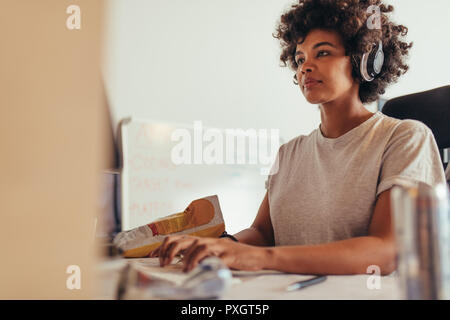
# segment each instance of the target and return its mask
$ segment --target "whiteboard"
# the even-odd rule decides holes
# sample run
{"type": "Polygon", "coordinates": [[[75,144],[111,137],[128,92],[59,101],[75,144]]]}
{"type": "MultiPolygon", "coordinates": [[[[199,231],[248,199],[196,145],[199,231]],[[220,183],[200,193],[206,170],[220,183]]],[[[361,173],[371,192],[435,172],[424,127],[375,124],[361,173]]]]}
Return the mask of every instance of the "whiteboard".
{"type": "MultiPolygon", "coordinates": [[[[235,233],[250,226],[253,222],[266,191],[264,186],[267,175],[262,173],[264,165],[250,163],[250,158],[256,156],[255,151],[247,147],[244,154],[240,153],[235,157],[244,157],[244,163],[207,164],[203,162],[198,164],[175,164],[172,157],[172,149],[181,142],[178,140],[172,140],[172,134],[177,130],[183,129],[189,131],[193,138],[195,125],[189,124],[178,124],[147,119],[127,118],[121,121],[119,125],[119,147],[121,155],[121,214],[122,230],[128,230],[149,223],[158,218],[182,211],[194,200],[208,196],[214,195],[218,196],[224,219],[226,228],[229,233],[235,233]]],[[[272,165],[278,150],[278,145],[275,151],[269,147],[272,159],[269,169],[272,165]]],[[[227,134],[224,129],[213,128],[223,134],[226,139],[227,134]]],[[[208,144],[203,142],[203,149],[208,144]]],[[[202,128],[206,131],[212,128],[202,128]]]]}

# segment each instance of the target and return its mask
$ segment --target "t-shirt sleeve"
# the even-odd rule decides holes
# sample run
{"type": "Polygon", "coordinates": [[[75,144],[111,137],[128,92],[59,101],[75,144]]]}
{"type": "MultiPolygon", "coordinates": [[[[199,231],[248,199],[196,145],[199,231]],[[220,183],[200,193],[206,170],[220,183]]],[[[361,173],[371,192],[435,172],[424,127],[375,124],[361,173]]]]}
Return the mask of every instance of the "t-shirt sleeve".
{"type": "Polygon", "coordinates": [[[431,187],[439,183],[445,183],[445,177],[443,167],[441,162],[438,148],[432,132],[427,126],[420,122],[415,120],[403,120],[401,124],[397,127],[389,141],[382,156],[382,160],[379,183],[377,189],[377,196],[382,192],[389,189],[395,185],[406,187],[417,187],[419,182],[423,182],[431,187]]]}
{"type": "Polygon", "coordinates": [[[265,181],[265,188],[268,192],[270,187],[270,186],[273,176],[278,172],[280,164],[280,160],[282,156],[282,149],[284,145],[281,145],[278,150],[274,161],[271,166],[271,168],[267,177],[265,181]]]}

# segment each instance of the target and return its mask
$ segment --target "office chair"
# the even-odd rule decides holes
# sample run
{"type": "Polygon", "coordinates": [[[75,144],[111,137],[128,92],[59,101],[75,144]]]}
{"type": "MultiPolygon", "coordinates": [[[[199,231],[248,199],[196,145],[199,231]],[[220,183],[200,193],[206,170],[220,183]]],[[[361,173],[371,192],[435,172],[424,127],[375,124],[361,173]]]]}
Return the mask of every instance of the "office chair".
{"type": "Polygon", "coordinates": [[[412,119],[420,121],[427,125],[432,131],[439,149],[441,159],[444,169],[447,167],[450,156],[450,85],[430,90],[394,98],[389,100],[383,105],[382,114],[399,119],[412,119]]]}

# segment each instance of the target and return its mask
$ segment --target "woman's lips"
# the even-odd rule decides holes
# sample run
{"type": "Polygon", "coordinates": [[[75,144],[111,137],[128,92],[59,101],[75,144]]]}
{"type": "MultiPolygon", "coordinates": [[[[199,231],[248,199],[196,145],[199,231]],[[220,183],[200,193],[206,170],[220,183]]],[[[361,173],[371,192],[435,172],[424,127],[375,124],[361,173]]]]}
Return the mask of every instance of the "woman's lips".
{"type": "Polygon", "coordinates": [[[309,89],[318,85],[322,82],[321,81],[313,80],[308,80],[304,85],[305,88],[308,89],[309,89]]]}

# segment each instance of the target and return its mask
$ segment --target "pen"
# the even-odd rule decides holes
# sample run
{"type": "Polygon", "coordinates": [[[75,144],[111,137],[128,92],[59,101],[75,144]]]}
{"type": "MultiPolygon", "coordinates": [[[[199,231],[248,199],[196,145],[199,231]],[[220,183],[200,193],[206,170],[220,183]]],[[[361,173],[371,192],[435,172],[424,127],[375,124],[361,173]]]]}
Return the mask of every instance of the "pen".
{"type": "Polygon", "coordinates": [[[326,280],[327,276],[317,276],[310,279],[304,280],[297,282],[294,283],[290,285],[285,289],[288,291],[292,291],[296,290],[309,286],[320,283],[326,280]]]}

